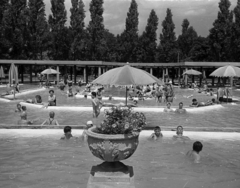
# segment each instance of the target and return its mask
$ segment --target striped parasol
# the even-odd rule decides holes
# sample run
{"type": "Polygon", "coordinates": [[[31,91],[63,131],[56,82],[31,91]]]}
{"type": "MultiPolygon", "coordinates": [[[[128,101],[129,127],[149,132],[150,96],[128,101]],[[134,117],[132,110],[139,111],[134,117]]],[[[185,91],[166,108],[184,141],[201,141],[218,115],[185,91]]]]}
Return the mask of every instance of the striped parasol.
{"type": "Polygon", "coordinates": [[[0,78],[5,78],[5,76],[4,71],[2,65],[0,68],[0,78]]]}
{"type": "Polygon", "coordinates": [[[18,68],[13,64],[15,63],[12,63],[10,68],[9,71],[9,83],[10,85],[14,84],[13,80],[14,82],[15,80],[15,84],[18,83],[18,68]]]}

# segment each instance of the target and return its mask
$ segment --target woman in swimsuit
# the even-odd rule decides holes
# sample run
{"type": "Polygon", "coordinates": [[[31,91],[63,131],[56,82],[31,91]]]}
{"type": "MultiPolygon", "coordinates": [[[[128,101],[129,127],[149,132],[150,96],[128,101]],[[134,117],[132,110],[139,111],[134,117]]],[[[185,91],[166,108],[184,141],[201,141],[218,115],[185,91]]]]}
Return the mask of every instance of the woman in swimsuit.
{"type": "Polygon", "coordinates": [[[57,120],[55,118],[54,120],[55,114],[52,110],[49,114],[49,118],[44,121],[41,125],[55,125],[59,126],[59,124],[57,120]]]}

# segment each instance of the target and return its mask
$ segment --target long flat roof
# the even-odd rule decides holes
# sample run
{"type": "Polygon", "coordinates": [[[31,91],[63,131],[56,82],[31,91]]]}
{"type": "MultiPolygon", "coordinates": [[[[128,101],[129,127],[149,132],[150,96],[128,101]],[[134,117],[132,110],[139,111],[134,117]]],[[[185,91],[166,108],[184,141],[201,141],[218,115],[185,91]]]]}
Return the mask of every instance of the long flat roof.
{"type": "MultiPolygon", "coordinates": [[[[91,66],[121,66],[126,65],[126,63],[120,62],[114,62],[94,61],[70,61],[52,60],[0,60],[0,64],[9,64],[13,63],[19,65],[64,65],[91,66]]],[[[231,65],[240,67],[240,62],[180,62],[178,63],[128,63],[132,66],[137,67],[153,67],[151,68],[158,67],[177,67],[181,66],[186,67],[219,67],[227,65],[231,65]]]]}

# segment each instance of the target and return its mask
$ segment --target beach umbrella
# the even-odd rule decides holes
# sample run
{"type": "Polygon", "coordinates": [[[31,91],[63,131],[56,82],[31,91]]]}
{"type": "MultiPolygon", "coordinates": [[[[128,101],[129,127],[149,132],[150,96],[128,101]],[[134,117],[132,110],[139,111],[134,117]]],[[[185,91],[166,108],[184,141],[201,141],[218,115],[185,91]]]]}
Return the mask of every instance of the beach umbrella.
{"type": "MultiPolygon", "coordinates": [[[[227,77],[231,78],[231,88],[233,85],[233,77],[240,77],[240,68],[234,66],[228,65],[221,67],[217,69],[209,75],[215,77],[227,77]]],[[[228,93],[227,95],[227,102],[228,100],[228,93]]]]}
{"type": "Polygon", "coordinates": [[[40,73],[43,74],[48,74],[46,75],[53,74],[60,74],[60,72],[51,68],[47,68],[49,69],[46,69],[40,73]]]}
{"type": "MultiPolygon", "coordinates": [[[[95,84],[108,85],[122,86],[141,85],[146,85],[156,83],[161,81],[149,73],[143,70],[132,67],[127,63],[125,66],[117,68],[112,69],[106,72],[100,76],[91,83],[95,84]]],[[[127,103],[127,87],[126,89],[126,105],[127,103]]]]}
{"type": "Polygon", "coordinates": [[[185,75],[201,75],[202,73],[193,69],[189,69],[191,70],[187,70],[182,74],[185,75]]]}
{"type": "Polygon", "coordinates": [[[13,64],[15,63],[12,63],[9,70],[9,84],[12,85],[14,80],[15,82],[16,85],[19,81],[18,80],[18,68],[13,64]]]}
{"type": "Polygon", "coordinates": [[[213,72],[209,75],[211,76],[218,77],[240,77],[240,68],[234,66],[228,65],[227,66],[221,67],[217,69],[213,72]]]}
{"type": "Polygon", "coordinates": [[[5,76],[4,71],[2,65],[0,68],[0,78],[5,78],[5,76]]]}
{"type": "MultiPolygon", "coordinates": [[[[12,63],[9,70],[9,84],[10,86],[14,84],[17,84],[19,82],[18,79],[18,68],[13,64],[15,63],[12,63]]],[[[15,98],[15,87],[13,88],[14,94],[14,100],[15,98]]]]}

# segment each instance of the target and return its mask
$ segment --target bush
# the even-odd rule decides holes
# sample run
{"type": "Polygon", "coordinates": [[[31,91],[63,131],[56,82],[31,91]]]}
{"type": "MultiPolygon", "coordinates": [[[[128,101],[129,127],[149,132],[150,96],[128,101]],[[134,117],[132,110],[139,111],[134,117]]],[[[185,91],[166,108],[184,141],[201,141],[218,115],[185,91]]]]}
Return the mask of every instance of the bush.
{"type": "Polygon", "coordinates": [[[144,114],[143,113],[133,112],[131,108],[123,107],[112,107],[111,109],[107,110],[104,111],[104,115],[106,119],[101,123],[99,127],[96,128],[97,133],[104,134],[130,134],[135,135],[139,134],[142,129],[146,124],[146,118],[144,114]]]}

